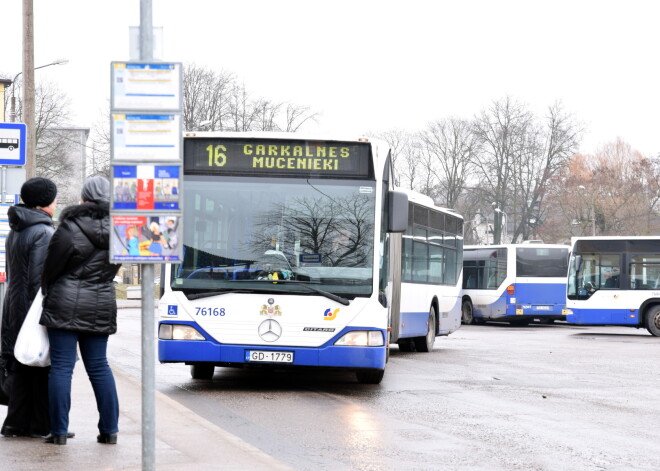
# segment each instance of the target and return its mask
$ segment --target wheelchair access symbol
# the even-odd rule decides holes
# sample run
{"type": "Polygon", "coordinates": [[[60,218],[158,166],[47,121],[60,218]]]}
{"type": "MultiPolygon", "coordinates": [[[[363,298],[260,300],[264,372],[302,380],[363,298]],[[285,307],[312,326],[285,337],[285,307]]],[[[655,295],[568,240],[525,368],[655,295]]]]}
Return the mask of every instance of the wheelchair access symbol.
{"type": "Polygon", "coordinates": [[[176,305],[168,305],[168,307],[167,314],[171,316],[177,316],[178,314],[178,306],[176,305]]]}

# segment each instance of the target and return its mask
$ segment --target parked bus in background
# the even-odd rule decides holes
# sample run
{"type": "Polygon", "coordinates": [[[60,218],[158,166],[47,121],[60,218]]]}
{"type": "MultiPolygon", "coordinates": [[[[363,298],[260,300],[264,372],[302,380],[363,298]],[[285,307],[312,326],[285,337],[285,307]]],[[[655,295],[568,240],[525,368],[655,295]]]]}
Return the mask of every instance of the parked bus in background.
{"type": "Polygon", "coordinates": [[[660,336],[660,237],[613,237],[585,237],[573,238],[568,277],[567,292],[566,320],[570,323],[584,325],[618,325],[636,327],[645,327],[653,336],[660,336]]]}
{"type": "Polygon", "coordinates": [[[409,208],[408,213],[408,226],[403,235],[401,270],[402,276],[400,310],[400,315],[393,307],[392,340],[397,342],[401,351],[432,351],[436,336],[447,336],[461,326],[461,297],[463,242],[463,218],[455,212],[444,208],[436,207],[430,197],[414,192],[408,191],[409,208]]]}
{"type": "Polygon", "coordinates": [[[506,321],[513,325],[527,325],[535,319],[548,323],[563,319],[563,310],[566,304],[566,279],[569,251],[569,246],[531,242],[530,243],[476,246],[465,246],[463,257],[463,298],[462,319],[464,324],[481,323],[489,320],[506,321]]]}
{"type": "Polygon", "coordinates": [[[389,149],[385,144],[364,139],[339,139],[283,133],[186,133],[183,148],[183,263],[164,266],[164,293],[159,304],[160,315],[158,348],[160,362],[180,362],[191,365],[192,378],[211,379],[216,366],[331,367],[354,371],[359,382],[377,384],[382,380],[388,356],[391,310],[398,310],[401,297],[401,234],[408,226],[408,201],[405,193],[394,190],[389,149]]]}

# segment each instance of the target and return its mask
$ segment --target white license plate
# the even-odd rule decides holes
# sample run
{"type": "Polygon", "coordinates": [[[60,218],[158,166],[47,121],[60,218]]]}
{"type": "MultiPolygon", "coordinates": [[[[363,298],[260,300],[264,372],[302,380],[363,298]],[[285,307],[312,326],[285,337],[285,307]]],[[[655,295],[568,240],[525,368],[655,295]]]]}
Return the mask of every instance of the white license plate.
{"type": "Polygon", "coordinates": [[[267,351],[246,351],[246,361],[251,362],[283,363],[287,363],[288,364],[293,363],[294,356],[293,352],[267,351]]]}
{"type": "Polygon", "coordinates": [[[549,310],[552,308],[549,306],[536,306],[536,310],[549,310]]]}

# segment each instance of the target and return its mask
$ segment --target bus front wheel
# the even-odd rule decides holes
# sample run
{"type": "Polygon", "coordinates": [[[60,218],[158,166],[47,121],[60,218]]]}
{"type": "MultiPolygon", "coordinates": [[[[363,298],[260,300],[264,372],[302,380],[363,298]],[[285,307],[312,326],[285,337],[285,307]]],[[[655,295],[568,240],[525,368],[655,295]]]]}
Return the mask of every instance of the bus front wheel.
{"type": "Polygon", "coordinates": [[[214,375],[215,366],[211,364],[212,365],[204,364],[193,364],[190,369],[191,373],[191,377],[194,379],[207,380],[211,380],[214,375]]]}
{"type": "Polygon", "coordinates": [[[383,378],[384,374],[384,370],[376,369],[367,369],[363,370],[357,370],[356,373],[357,381],[362,384],[380,384],[383,378]]]}
{"type": "Polygon", "coordinates": [[[469,325],[474,323],[473,308],[472,303],[468,300],[464,300],[462,306],[462,324],[469,325]]]}
{"type": "Polygon", "coordinates": [[[649,310],[646,315],[646,328],[653,336],[660,337],[660,305],[656,305],[649,310]]]}

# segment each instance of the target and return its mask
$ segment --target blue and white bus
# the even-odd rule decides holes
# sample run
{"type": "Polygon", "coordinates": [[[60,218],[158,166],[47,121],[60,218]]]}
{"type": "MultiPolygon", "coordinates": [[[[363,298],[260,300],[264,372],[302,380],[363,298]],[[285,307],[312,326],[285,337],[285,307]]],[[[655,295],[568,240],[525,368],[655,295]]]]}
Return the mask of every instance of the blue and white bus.
{"type": "MultiPolygon", "coordinates": [[[[355,371],[360,382],[377,384],[382,380],[391,342],[411,336],[424,338],[450,331],[444,302],[427,303],[423,320],[411,319],[411,325],[426,327],[423,331],[400,326],[399,320],[423,311],[419,305],[401,310],[402,287],[401,283],[402,233],[408,226],[408,196],[393,187],[389,149],[385,144],[364,139],[338,139],[282,133],[187,133],[184,137],[183,206],[183,263],[164,266],[164,293],[159,304],[159,361],[190,364],[193,378],[212,378],[216,366],[271,366],[334,367],[355,371]]],[[[451,260],[451,245],[458,236],[453,233],[429,253],[451,260]]],[[[441,233],[458,231],[457,222],[450,220],[450,228],[418,225],[441,233]]]]}
{"type": "Polygon", "coordinates": [[[566,245],[535,243],[474,246],[465,246],[463,266],[463,298],[462,319],[464,324],[481,323],[489,320],[506,321],[513,325],[527,325],[534,319],[549,323],[564,318],[562,312],[566,304],[566,279],[569,249],[566,245]]]}
{"type": "Polygon", "coordinates": [[[415,192],[407,191],[409,201],[408,218],[408,227],[403,235],[401,270],[401,285],[400,314],[395,307],[392,311],[392,341],[397,342],[401,351],[431,351],[436,337],[449,335],[461,326],[461,299],[463,236],[463,217],[452,210],[436,207],[430,197],[415,192]]]}
{"type": "Polygon", "coordinates": [[[660,336],[660,237],[619,237],[580,237],[572,239],[572,248],[568,273],[566,319],[569,323],[583,325],[619,325],[639,328],[644,327],[654,336],[660,336]]]}

